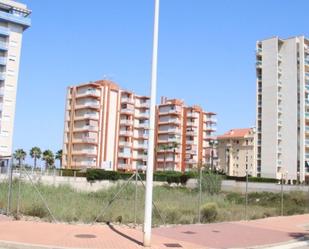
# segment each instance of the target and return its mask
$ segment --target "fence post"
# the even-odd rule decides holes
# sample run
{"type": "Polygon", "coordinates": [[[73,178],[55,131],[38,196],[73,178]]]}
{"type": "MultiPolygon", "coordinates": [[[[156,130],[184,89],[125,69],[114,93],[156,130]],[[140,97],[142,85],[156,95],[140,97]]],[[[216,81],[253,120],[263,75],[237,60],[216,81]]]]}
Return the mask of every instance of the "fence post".
{"type": "Polygon", "coordinates": [[[203,168],[199,167],[199,192],[198,207],[198,223],[201,223],[201,209],[200,211],[201,207],[202,191],[202,169],[203,168]]]}
{"type": "Polygon", "coordinates": [[[9,180],[8,184],[9,184],[8,188],[8,192],[7,209],[7,215],[9,215],[11,210],[11,206],[12,192],[12,186],[13,170],[13,163],[12,159],[8,161],[9,166],[8,164],[9,169],[8,174],[9,172],[9,180]]]}
{"type": "Polygon", "coordinates": [[[283,175],[281,178],[281,216],[283,216],[283,175]]]}

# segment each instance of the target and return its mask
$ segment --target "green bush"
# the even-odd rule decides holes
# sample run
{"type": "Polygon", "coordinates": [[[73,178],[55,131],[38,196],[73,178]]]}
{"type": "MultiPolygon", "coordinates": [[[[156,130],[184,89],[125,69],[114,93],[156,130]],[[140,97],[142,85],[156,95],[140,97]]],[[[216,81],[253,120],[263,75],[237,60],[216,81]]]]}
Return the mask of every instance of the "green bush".
{"type": "MultiPolygon", "coordinates": [[[[221,190],[222,179],[221,175],[210,173],[212,172],[202,173],[201,181],[202,191],[205,192],[206,192],[212,195],[214,194],[218,194],[221,190]]],[[[200,178],[198,178],[198,186],[200,183],[200,178]]]]}
{"type": "Polygon", "coordinates": [[[35,203],[25,209],[24,213],[25,215],[37,217],[42,218],[49,216],[49,214],[46,208],[42,205],[35,203]]]}
{"type": "Polygon", "coordinates": [[[213,202],[209,202],[209,203],[204,204],[201,209],[201,220],[203,223],[207,223],[214,222],[216,219],[218,215],[218,208],[217,204],[213,202]]]}
{"type": "Polygon", "coordinates": [[[120,174],[118,172],[114,171],[107,171],[100,169],[88,169],[86,173],[87,181],[91,181],[90,182],[97,180],[110,180],[114,181],[119,179],[120,178],[120,174]]]}
{"type": "MultiPolygon", "coordinates": [[[[85,175],[87,179],[87,181],[92,182],[98,180],[116,180],[120,179],[125,180],[129,179],[132,175],[134,173],[130,172],[129,172],[106,171],[102,169],[87,169],[85,175]]],[[[172,171],[167,171],[163,172],[159,171],[155,172],[153,177],[155,182],[156,181],[168,182],[169,184],[174,183],[185,185],[188,179],[193,177],[195,176],[191,173],[184,173],[172,171]]],[[[139,173],[141,179],[144,180],[146,179],[146,175],[143,173],[139,173]]],[[[67,174],[72,174],[71,172],[67,174]]]]}

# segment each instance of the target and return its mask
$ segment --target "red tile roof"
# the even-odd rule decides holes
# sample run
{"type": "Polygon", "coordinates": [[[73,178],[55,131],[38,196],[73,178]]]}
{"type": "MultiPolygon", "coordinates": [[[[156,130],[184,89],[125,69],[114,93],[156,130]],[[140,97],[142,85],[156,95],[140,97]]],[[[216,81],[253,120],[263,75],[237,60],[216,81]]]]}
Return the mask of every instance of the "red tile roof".
{"type": "Polygon", "coordinates": [[[232,129],[224,134],[220,136],[218,136],[218,139],[237,138],[241,138],[244,137],[250,133],[251,131],[252,133],[252,128],[243,128],[241,129],[232,129]]]}

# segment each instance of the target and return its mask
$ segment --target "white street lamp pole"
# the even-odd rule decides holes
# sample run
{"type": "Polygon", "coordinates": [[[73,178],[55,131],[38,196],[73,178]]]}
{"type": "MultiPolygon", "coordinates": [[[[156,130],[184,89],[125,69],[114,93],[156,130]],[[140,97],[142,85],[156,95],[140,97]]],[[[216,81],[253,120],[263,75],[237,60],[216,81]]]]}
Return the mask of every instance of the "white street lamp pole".
{"type": "Polygon", "coordinates": [[[154,153],[155,119],[155,114],[157,82],[157,65],[158,43],[158,37],[159,15],[159,0],[155,0],[154,20],[153,43],[152,65],[151,80],[151,90],[150,109],[149,132],[148,157],[147,159],[146,188],[145,204],[144,227],[144,235],[143,242],[144,246],[149,247],[151,246],[151,237],[152,215],[152,205],[153,183],[153,177],[154,157],[154,153]]]}

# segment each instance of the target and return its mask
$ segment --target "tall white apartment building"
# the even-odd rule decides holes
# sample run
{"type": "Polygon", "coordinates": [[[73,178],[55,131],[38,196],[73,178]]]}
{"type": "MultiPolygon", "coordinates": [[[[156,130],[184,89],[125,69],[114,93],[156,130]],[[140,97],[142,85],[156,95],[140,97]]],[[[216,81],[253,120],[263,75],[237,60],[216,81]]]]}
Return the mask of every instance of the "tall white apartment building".
{"type": "Polygon", "coordinates": [[[14,122],[16,99],[17,86],[19,70],[19,66],[23,31],[30,27],[31,23],[29,16],[31,12],[26,5],[10,0],[0,0],[0,158],[1,164],[4,164],[3,158],[9,158],[12,153],[12,143],[14,126],[14,122]]]}
{"type": "Polygon", "coordinates": [[[307,168],[309,157],[309,48],[309,41],[303,36],[299,36],[286,39],[281,39],[276,37],[256,42],[257,99],[257,115],[256,119],[257,135],[257,169],[260,176],[265,177],[295,179],[304,180],[307,173],[307,168]]]}
{"type": "Polygon", "coordinates": [[[157,106],[156,149],[156,170],[164,171],[165,170],[182,171],[183,172],[198,167],[198,165],[207,164],[211,163],[214,148],[212,146],[215,139],[213,134],[216,129],[216,124],[215,113],[203,111],[202,107],[196,106],[188,107],[183,101],[178,99],[173,99],[161,98],[161,104],[157,106]]]}
{"type": "Polygon", "coordinates": [[[100,168],[108,170],[116,170],[131,171],[136,169],[145,170],[147,157],[148,141],[149,113],[149,97],[145,96],[140,96],[128,91],[122,89],[116,84],[110,81],[103,80],[101,81],[91,82],[68,88],[67,93],[64,134],[63,157],[63,167],[76,169],[87,168],[100,168]]]}

